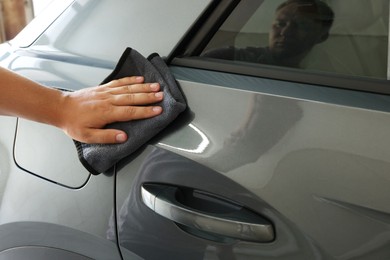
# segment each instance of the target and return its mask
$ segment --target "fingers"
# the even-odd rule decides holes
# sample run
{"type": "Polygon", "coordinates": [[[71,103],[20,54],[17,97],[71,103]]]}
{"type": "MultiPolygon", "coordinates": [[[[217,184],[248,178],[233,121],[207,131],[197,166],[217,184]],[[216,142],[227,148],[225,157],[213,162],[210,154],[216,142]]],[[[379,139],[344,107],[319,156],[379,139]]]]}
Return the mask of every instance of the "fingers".
{"type": "Polygon", "coordinates": [[[159,106],[148,106],[144,107],[138,106],[118,106],[109,115],[112,122],[120,122],[134,120],[150,118],[161,114],[163,109],[159,106]]]}
{"type": "Polygon", "coordinates": [[[109,144],[122,143],[126,141],[127,137],[126,133],[123,132],[119,130],[111,129],[90,129],[79,141],[90,144],[97,144],[95,143],[104,144],[109,144]]]}
{"type": "Polygon", "coordinates": [[[143,105],[155,103],[161,101],[163,98],[163,92],[158,92],[160,89],[160,85],[157,83],[143,83],[144,77],[126,77],[120,79],[114,80],[106,84],[101,86],[99,90],[102,94],[108,96],[112,104],[118,106],[139,105],[143,105]]]}
{"type": "Polygon", "coordinates": [[[118,106],[139,105],[143,105],[156,103],[161,101],[163,98],[163,93],[161,92],[158,92],[154,93],[146,93],[128,94],[116,95],[112,97],[112,104],[118,106]]]}
{"type": "Polygon", "coordinates": [[[140,84],[124,85],[112,87],[110,87],[105,91],[107,91],[111,94],[128,94],[143,93],[147,93],[156,92],[160,90],[160,85],[157,83],[146,83],[144,84],[140,84]]]}
{"type": "Polygon", "coordinates": [[[111,81],[101,86],[105,86],[113,88],[121,86],[137,84],[140,84],[144,82],[144,77],[140,76],[134,76],[130,77],[126,77],[114,80],[111,81]]]}
{"type": "MultiPolygon", "coordinates": [[[[103,144],[107,144],[122,143],[127,140],[127,135],[122,131],[114,129],[98,129],[90,128],[82,132],[82,136],[73,136],[73,138],[79,141],[90,144],[98,143],[103,144]]],[[[134,120],[141,119],[150,118],[158,115],[162,113],[162,108],[158,106],[143,107],[127,106],[117,107],[110,115],[110,119],[114,122],[134,120]]]]}
{"type": "Polygon", "coordinates": [[[100,85],[100,90],[108,91],[109,93],[114,94],[119,94],[140,93],[145,93],[156,92],[160,90],[160,85],[157,83],[143,83],[144,78],[142,77],[126,77],[120,79],[114,80],[108,83],[101,86],[100,85]]]}

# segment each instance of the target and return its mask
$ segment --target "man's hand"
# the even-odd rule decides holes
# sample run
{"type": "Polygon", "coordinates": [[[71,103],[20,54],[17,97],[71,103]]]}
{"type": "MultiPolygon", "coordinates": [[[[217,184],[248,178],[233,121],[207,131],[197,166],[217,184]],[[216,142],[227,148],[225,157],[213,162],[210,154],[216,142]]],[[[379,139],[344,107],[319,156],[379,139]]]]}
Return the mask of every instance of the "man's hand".
{"type": "Polygon", "coordinates": [[[125,121],[149,118],[161,114],[162,110],[161,106],[156,106],[150,105],[163,100],[163,93],[158,91],[161,89],[158,83],[143,83],[143,77],[128,77],[112,81],[106,84],[100,86],[83,89],[73,92],[64,92],[62,96],[62,101],[58,107],[60,117],[57,126],[64,130],[65,133],[74,139],[86,143],[121,143],[127,140],[126,134],[122,131],[114,129],[101,129],[106,125],[114,122],[125,121]]]}

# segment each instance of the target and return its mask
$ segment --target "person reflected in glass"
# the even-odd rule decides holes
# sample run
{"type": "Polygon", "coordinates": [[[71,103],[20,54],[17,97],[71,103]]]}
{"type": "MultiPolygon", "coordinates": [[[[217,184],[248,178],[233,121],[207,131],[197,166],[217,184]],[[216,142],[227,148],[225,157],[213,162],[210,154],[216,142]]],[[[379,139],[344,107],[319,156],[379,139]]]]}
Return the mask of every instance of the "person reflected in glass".
{"type": "Polygon", "coordinates": [[[233,47],[222,48],[209,51],[201,56],[206,57],[241,61],[299,68],[302,60],[310,51],[315,45],[325,41],[329,35],[329,31],[333,23],[334,18],[334,14],[332,10],[325,2],[316,0],[288,0],[277,7],[270,31],[268,42],[268,47],[248,47],[240,49],[233,47]]]}

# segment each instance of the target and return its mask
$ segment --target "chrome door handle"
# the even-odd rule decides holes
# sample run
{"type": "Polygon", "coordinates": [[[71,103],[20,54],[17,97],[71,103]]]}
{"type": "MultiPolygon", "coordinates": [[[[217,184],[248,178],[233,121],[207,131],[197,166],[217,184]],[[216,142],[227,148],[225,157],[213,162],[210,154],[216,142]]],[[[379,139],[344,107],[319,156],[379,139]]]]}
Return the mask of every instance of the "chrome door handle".
{"type": "MultiPolygon", "coordinates": [[[[259,242],[270,242],[275,239],[274,228],[270,222],[256,213],[229,201],[222,201],[222,204],[231,204],[231,210],[227,214],[215,212],[210,212],[200,211],[184,205],[177,200],[177,193],[180,188],[165,185],[151,184],[144,184],[141,188],[142,199],[146,206],[158,214],[164,217],[188,228],[195,229],[201,232],[204,232],[220,236],[244,241],[259,242]]],[[[220,198],[213,198],[211,204],[220,198]]],[[[204,203],[208,203],[206,200],[204,203]]]]}

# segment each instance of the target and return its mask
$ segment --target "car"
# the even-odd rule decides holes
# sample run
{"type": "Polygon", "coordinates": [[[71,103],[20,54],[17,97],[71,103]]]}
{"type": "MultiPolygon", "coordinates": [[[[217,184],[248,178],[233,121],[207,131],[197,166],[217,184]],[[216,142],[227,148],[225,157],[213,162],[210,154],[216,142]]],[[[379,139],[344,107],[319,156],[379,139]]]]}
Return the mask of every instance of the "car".
{"type": "Polygon", "coordinates": [[[0,116],[0,259],[310,259],[390,259],[390,111],[389,0],[322,1],[268,0],[135,0],[129,1],[59,0],[53,2],[14,39],[0,46],[0,65],[49,87],[71,90],[97,85],[111,73],[124,50],[129,47],[146,56],[157,52],[164,60],[186,98],[187,109],[161,132],[107,171],[94,176],[80,163],[74,142],[59,129],[20,118],[0,116]]]}

